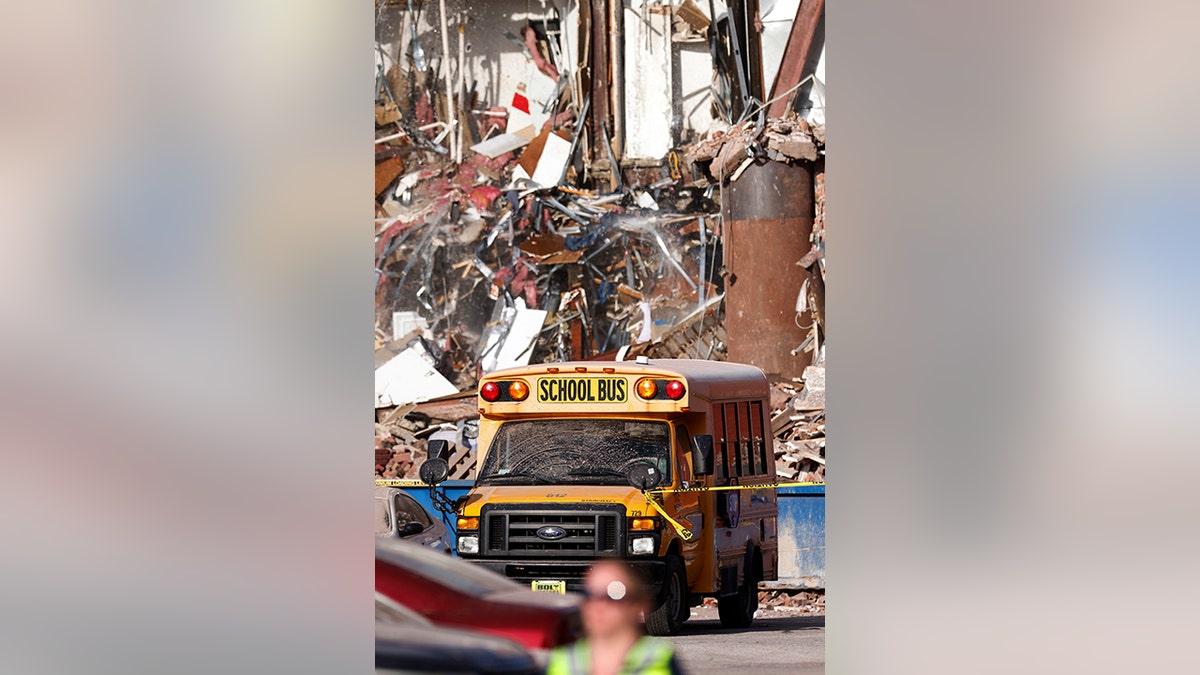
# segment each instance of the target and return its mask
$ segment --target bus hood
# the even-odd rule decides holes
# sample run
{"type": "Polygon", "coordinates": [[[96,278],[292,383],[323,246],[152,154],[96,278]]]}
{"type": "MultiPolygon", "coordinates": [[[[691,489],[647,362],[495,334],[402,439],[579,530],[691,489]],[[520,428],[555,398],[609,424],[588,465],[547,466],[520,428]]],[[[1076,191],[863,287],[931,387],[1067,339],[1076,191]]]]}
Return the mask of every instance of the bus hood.
{"type": "Polygon", "coordinates": [[[521,486],[516,485],[500,485],[496,486],[478,486],[471,489],[463,508],[463,516],[479,516],[481,505],[488,504],[535,503],[540,504],[572,504],[587,503],[622,504],[626,506],[627,511],[632,510],[640,511],[646,507],[646,499],[639,490],[630,486],[554,485],[521,486]]]}

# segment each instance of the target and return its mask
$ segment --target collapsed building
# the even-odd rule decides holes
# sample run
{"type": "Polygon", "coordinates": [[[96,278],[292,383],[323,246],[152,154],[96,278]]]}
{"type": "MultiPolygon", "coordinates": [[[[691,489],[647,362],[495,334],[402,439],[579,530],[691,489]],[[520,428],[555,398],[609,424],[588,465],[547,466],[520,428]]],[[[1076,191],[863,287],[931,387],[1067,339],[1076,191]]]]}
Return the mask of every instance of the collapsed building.
{"type": "Polygon", "coordinates": [[[376,473],[385,477],[409,477],[429,437],[454,441],[456,477],[466,477],[474,463],[473,392],[479,375],[499,368],[549,361],[628,358],[638,355],[736,360],[760,366],[778,385],[773,422],[781,477],[824,480],[824,8],[822,0],[479,2],[456,0],[382,0],[376,13],[376,473]]]}

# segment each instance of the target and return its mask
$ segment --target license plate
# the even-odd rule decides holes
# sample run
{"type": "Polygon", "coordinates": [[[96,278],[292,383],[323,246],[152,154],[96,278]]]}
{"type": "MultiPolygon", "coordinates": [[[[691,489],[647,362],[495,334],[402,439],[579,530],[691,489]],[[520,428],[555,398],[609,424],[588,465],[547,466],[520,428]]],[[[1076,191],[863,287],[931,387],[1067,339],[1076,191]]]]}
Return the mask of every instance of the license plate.
{"type": "Polygon", "coordinates": [[[540,377],[537,384],[537,402],[542,403],[624,403],[628,401],[628,380],[623,377],[565,377],[540,377]]]}
{"type": "Polygon", "coordinates": [[[566,594],[566,582],[561,580],[536,580],[531,583],[532,591],[566,594]]]}

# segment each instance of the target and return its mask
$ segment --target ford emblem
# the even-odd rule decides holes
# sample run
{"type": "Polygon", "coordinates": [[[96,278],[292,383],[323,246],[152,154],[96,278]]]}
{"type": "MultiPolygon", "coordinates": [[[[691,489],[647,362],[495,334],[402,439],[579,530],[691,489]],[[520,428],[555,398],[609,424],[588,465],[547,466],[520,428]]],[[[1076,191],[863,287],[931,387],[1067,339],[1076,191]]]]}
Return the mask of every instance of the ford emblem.
{"type": "Polygon", "coordinates": [[[536,531],[537,537],[547,540],[558,540],[564,538],[567,534],[564,529],[556,526],[544,526],[536,531]]]}

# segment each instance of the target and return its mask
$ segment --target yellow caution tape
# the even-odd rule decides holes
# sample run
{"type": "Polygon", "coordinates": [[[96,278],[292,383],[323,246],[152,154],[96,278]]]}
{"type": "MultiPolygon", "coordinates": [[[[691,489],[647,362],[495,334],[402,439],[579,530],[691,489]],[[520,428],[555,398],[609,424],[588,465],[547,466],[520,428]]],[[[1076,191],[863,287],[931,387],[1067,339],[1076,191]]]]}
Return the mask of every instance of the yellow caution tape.
{"type": "Polygon", "coordinates": [[[689,529],[668,515],[664,509],[646,493],[645,494],[647,503],[651,506],[669,522],[675,529],[681,538],[686,541],[691,540],[694,536],[690,529],[689,529]]]}
{"type": "Polygon", "coordinates": [[[669,488],[659,489],[648,491],[651,493],[657,494],[698,492],[732,490],[771,489],[789,487],[814,486],[824,486],[825,482],[792,482],[788,483],[775,483],[725,486],[713,487],[702,486],[673,489],[669,488]]]}
{"type": "Polygon", "coordinates": [[[375,479],[375,486],[396,487],[428,487],[428,485],[419,479],[375,479]]]}

